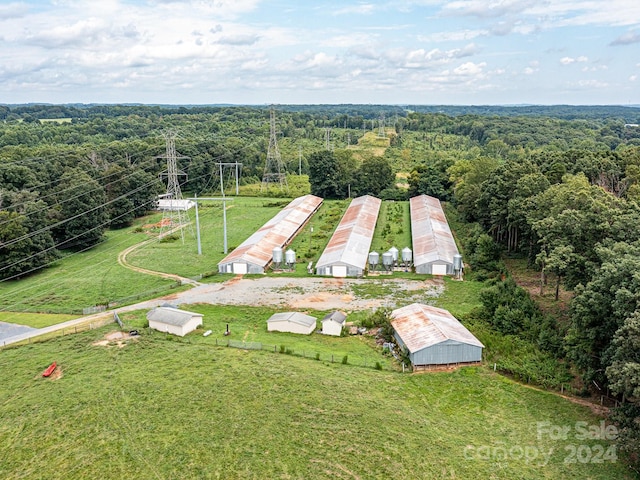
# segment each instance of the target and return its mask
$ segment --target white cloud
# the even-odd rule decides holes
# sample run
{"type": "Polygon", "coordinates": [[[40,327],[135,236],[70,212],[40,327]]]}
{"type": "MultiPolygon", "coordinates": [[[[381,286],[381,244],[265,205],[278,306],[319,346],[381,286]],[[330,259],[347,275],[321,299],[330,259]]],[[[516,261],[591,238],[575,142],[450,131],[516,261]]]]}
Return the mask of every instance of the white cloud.
{"type": "Polygon", "coordinates": [[[29,8],[27,4],[18,2],[14,2],[6,5],[0,5],[0,20],[14,19],[22,17],[28,12],[29,8]]]}
{"type": "Polygon", "coordinates": [[[636,43],[640,43],[640,32],[634,31],[630,31],[618,37],[612,42],[608,45],[613,46],[630,45],[636,43]]]}
{"type": "Polygon", "coordinates": [[[598,80],[592,80],[580,80],[576,83],[580,87],[595,88],[606,88],[610,86],[607,82],[603,82],[598,80]]]}
{"type": "Polygon", "coordinates": [[[334,15],[350,15],[354,14],[365,15],[371,15],[375,9],[375,5],[368,3],[363,3],[355,5],[350,5],[336,10],[331,13],[334,15]]]}
{"type": "Polygon", "coordinates": [[[465,16],[470,16],[482,18],[497,18],[502,16],[519,14],[528,10],[535,1],[529,0],[500,0],[496,1],[474,0],[457,0],[459,1],[446,2],[441,12],[446,15],[465,16]]]}
{"type": "Polygon", "coordinates": [[[483,73],[483,69],[486,65],[486,62],[476,63],[470,62],[466,62],[453,70],[454,74],[462,76],[477,76],[483,73]]]}
{"type": "Polygon", "coordinates": [[[485,36],[489,34],[489,30],[470,30],[466,30],[443,32],[439,32],[427,35],[418,35],[418,41],[423,42],[444,42],[467,41],[481,36],[485,36]]]}
{"type": "Polygon", "coordinates": [[[576,58],[566,56],[560,59],[560,63],[564,65],[569,65],[575,63],[583,63],[588,62],[588,57],[584,56],[580,56],[576,58]]]}
{"type": "Polygon", "coordinates": [[[213,43],[228,45],[243,46],[247,46],[255,44],[260,38],[258,34],[252,33],[243,34],[239,33],[239,34],[224,35],[216,39],[213,43]]]}
{"type": "Polygon", "coordinates": [[[328,47],[345,48],[349,48],[362,45],[370,45],[376,41],[378,37],[377,35],[373,35],[356,32],[332,36],[319,42],[319,45],[328,47]]]}

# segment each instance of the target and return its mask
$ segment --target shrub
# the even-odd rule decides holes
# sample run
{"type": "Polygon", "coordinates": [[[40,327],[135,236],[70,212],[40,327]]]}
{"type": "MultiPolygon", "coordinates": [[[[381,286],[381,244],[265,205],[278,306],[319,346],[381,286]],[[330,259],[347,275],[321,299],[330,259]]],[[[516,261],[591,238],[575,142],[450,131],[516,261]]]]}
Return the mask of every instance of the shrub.
{"type": "Polygon", "coordinates": [[[348,355],[344,355],[342,359],[342,364],[346,365],[348,362],[348,355]]]}
{"type": "Polygon", "coordinates": [[[382,365],[377,361],[374,368],[377,370],[382,370],[382,365]]]}

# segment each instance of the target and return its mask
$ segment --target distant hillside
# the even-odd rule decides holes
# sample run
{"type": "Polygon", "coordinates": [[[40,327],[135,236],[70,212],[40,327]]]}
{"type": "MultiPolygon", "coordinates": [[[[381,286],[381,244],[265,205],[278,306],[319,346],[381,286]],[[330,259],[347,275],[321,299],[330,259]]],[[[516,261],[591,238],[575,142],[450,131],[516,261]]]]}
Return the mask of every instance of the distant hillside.
{"type": "MultiPolygon", "coordinates": [[[[277,109],[281,111],[306,113],[330,118],[338,116],[359,116],[369,119],[379,118],[382,114],[387,117],[404,116],[411,112],[442,114],[450,116],[470,115],[511,117],[516,116],[537,116],[564,119],[604,119],[611,118],[620,119],[627,123],[640,123],[640,106],[600,105],[412,105],[316,104],[277,105],[277,109]]],[[[66,104],[62,105],[46,104],[0,104],[0,119],[23,118],[27,116],[39,119],[64,118],[91,118],[97,116],[114,117],[133,114],[143,116],[167,113],[175,114],[214,113],[230,109],[263,110],[269,109],[269,105],[232,105],[228,104],[180,105],[133,104],[66,104]]]]}

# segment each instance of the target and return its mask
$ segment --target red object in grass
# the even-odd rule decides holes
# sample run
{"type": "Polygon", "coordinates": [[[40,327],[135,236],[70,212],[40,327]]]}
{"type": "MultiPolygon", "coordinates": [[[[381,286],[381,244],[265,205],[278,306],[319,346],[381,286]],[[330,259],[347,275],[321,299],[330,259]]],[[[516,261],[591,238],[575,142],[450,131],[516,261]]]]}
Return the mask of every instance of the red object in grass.
{"type": "Polygon", "coordinates": [[[48,377],[53,373],[56,368],[57,365],[56,362],[53,362],[42,374],[43,377],[48,377]]]}

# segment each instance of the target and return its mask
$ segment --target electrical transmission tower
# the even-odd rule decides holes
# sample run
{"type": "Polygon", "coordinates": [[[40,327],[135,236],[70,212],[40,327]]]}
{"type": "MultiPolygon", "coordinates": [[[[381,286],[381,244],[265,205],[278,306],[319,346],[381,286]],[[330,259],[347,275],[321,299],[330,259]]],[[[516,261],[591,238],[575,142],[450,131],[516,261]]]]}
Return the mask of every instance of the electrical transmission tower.
{"type": "Polygon", "coordinates": [[[165,157],[167,161],[167,171],[162,173],[161,176],[167,176],[167,191],[163,198],[160,206],[163,211],[163,216],[159,239],[173,231],[179,229],[184,243],[184,227],[191,224],[188,213],[188,202],[183,199],[178,177],[187,175],[183,172],[179,171],[177,167],[177,159],[186,157],[178,157],[175,148],[175,141],[176,133],[173,131],[168,131],[163,134],[166,142],[166,153],[165,157]]]}
{"type": "Polygon", "coordinates": [[[327,151],[332,151],[330,139],[331,129],[332,128],[328,127],[325,130],[325,147],[327,151]]]}
{"type": "Polygon", "coordinates": [[[385,128],[385,118],[384,113],[381,113],[381,115],[379,119],[378,137],[382,138],[386,137],[385,128]]]}
{"type": "Polygon", "coordinates": [[[261,191],[267,190],[270,183],[278,183],[281,191],[283,187],[288,190],[288,187],[286,175],[277,143],[277,139],[275,113],[273,107],[270,111],[270,138],[267,155],[264,173],[261,185],[261,191]]]}

